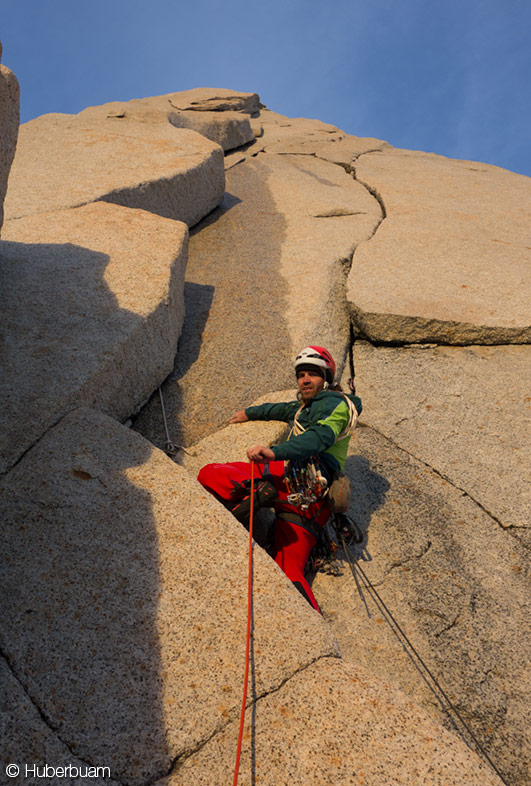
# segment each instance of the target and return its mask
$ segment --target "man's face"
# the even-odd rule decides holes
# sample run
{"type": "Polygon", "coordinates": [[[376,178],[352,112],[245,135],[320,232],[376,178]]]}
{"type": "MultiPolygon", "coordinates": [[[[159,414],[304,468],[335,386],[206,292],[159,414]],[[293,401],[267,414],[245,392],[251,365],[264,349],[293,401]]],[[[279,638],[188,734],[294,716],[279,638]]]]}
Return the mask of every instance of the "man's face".
{"type": "Polygon", "coordinates": [[[323,388],[324,384],[324,380],[318,371],[310,370],[301,370],[297,372],[297,382],[302,399],[304,402],[309,400],[318,394],[323,388]]]}

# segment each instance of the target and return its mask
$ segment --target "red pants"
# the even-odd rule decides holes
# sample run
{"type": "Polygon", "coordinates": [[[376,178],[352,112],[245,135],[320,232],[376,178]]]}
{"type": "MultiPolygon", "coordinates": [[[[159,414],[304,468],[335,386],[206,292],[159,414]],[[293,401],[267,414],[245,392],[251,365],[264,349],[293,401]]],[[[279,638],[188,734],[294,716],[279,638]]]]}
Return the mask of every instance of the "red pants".
{"type": "MultiPolygon", "coordinates": [[[[304,571],[310,553],[316,542],[315,536],[299,525],[277,518],[275,522],[275,531],[272,557],[301,593],[316,610],[320,610],[309,584],[305,578],[304,571]]],[[[223,464],[208,464],[199,471],[198,480],[205,488],[224,503],[236,502],[242,494],[240,484],[251,478],[251,464],[243,461],[223,464]]],[[[274,502],[274,507],[277,512],[293,513],[313,521],[319,526],[324,526],[331,514],[327,503],[313,503],[305,512],[287,501],[288,491],[284,481],[284,461],[272,461],[266,466],[262,464],[255,464],[255,478],[260,480],[263,475],[275,485],[278,495],[274,502]]]]}

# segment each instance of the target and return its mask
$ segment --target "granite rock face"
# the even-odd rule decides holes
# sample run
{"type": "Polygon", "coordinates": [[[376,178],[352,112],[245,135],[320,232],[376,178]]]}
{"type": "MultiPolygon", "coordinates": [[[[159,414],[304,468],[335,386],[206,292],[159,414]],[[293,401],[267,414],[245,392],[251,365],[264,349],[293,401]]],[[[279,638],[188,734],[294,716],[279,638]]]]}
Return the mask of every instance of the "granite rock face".
{"type": "MultiPolygon", "coordinates": [[[[461,715],[506,778],[508,783],[525,783],[530,764],[528,703],[531,686],[524,653],[531,647],[528,551],[479,505],[433,470],[367,425],[357,429],[357,440],[345,467],[353,486],[351,514],[365,534],[363,549],[352,553],[360,558],[358,563],[461,715]]],[[[343,563],[341,577],[317,573],[312,588],[337,637],[344,660],[367,669],[394,684],[451,730],[448,717],[385,621],[384,611],[376,606],[371,592],[364,587],[361,598],[347,563],[343,563]]],[[[453,713],[453,718],[469,743],[468,733],[453,713]]],[[[363,576],[357,578],[363,587],[363,576]]]]}
{"type": "Polygon", "coordinates": [[[531,209],[531,182],[529,178],[492,166],[402,150],[384,150],[361,156],[355,165],[356,177],[377,194],[385,209],[385,218],[374,237],[358,248],[349,279],[348,296],[355,325],[369,340],[380,342],[433,342],[451,344],[484,344],[529,343],[531,339],[531,312],[529,294],[531,287],[531,248],[529,242],[529,216],[531,209]]]}
{"type": "MultiPolygon", "coordinates": [[[[244,663],[248,535],[242,527],[192,476],[135,433],[98,412],[82,409],[73,411],[43,437],[1,483],[3,506],[1,648],[16,678],[58,736],[77,758],[110,767],[112,777],[123,783],[142,784],[164,775],[176,761],[198,747],[239,714],[244,663]]],[[[311,609],[272,560],[256,548],[254,588],[253,687],[256,697],[275,691],[287,680],[319,658],[337,657],[337,645],[323,619],[311,609]]]]}
{"type": "Polygon", "coordinates": [[[74,406],[91,405],[122,420],[145,400],[171,369],[184,316],[183,285],[187,251],[188,231],[186,225],[145,212],[99,202],[80,208],[37,215],[6,222],[0,251],[2,263],[2,322],[3,346],[1,471],[5,471],[51,426],[74,406]]]}
{"type": "Polygon", "coordinates": [[[346,134],[333,126],[315,121],[310,121],[300,118],[292,119],[282,118],[269,111],[260,113],[260,120],[262,124],[262,132],[260,142],[266,152],[288,155],[306,155],[324,159],[340,165],[349,171],[358,157],[363,154],[392,148],[387,142],[373,138],[358,137],[346,134]]]}
{"type": "Polygon", "coordinates": [[[42,116],[21,126],[5,206],[7,218],[19,218],[37,213],[74,207],[97,201],[111,202],[133,208],[140,208],[193,226],[222,200],[224,189],[223,152],[218,145],[189,129],[177,129],[168,122],[149,123],[116,114],[108,117],[106,113],[82,113],[78,116],[55,114],[42,116]]]}
{"type": "MultiPolygon", "coordinates": [[[[361,783],[377,786],[398,786],[405,783],[433,786],[459,786],[463,783],[480,786],[500,786],[502,781],[459,740],[448,733],[403,695],[383,684],[369,672],[327,659],[314,664],[304,672],[297,675],[277,692],[256,702],[254,715],[248,718],[244,731],[240,776],[242,783],[259,783],[269,786],[283,784],[333,786],[361,783]]],[[[161,781],[159,786],[209,786],[213,783],[226,783],[234,769],[234,740],[238,737],[234,722],[184,763],[175,774],[161,781]]]]}
{"type": "MultiPolygon", "coordinates": [[[[30,780],[40,780],[50,786],[79,786],[81,773],[85,773],[93,765],[76,758],[47,723],[12,672],[3,656],[0,660],[0,763],[3,773],[6,765],[10,763],[18,764],[21,769],[19,775],[8,778],[11,786],[23,786],[30,780]],[[70,765],[69,776],[34,778],[34,767],[42,768],[47,763],[52,767],[63,767],[70,765]],[[26,764],[30,768],[26,776],[26,764]]],[[[117,786],[104,769],[90,776],[90,782],[98,786],[117,786]]],[[[102,767],[106,765],[96,765],[102,767]]]]}
{"type": "Polygon", "coordinates": [[[223,88],[196,88],[172,94],[171,104],[177,109],[183,111],[210,112],[214,111],[221,112],[230,111],[241,112],[253,115],[257,113],[262,106],[258,94],[241,92],[223,88]]]}
{"type": "Polygon", "coordinates": [[[177,128],[189,128],[194,130],[222,146],[225,151],[240,147],[254,140],[254,135],[248,119],[235,112],[225,112],[221,114],[216,112],[205,112],[197,113],[189,111],[176,111],[170,113],[170,123],[177,128]]]}
{"type": "Polygon", "coordinates": [[[255,103],[251,99],[253,94],[238,94],[226,91],[228,95],[224,110],[218,102],[217,91],[199,88],[199,96],[209,105],[208,95],[213,102],[210,109],[196,111],[198,102],[192,100],[197,91],[186,91],[124,102],[113,102],[99,106],[87,108],[77,115],[81,119],[101,122],[105,119],[121,119],[125,127],[132,121],[150,124],[163,124],[179,128],[186,128],[196,131],[219,145],[226,151],[253,141],[256,136],[250,125],[250,113],[255,111],[255,103]]]}
{"type": "MultiPolygon", "coordinates": [[[[3,748],[14,759],[49,757],[109,766],[111,780],[133,786],[225,782],[232,777],[244,663],[248,533],[194,478],[204,463],[244,459],[248,443],[274,444],[286,438],[286,423],[226,424],[233,410],[260,400],[292,400],[294,354],[308,342],[328,346],[342,372],[350,349],[365,410],[346,467],[353,486],[352,513],[366,536],[355,555],[508,782],[526,786],[529,759],[528,580],[528,347],[483,345],[529,343],[526,215],[530,180],[492,167],[395,149],[382,140],[356,137],[318,120],[285,117],[264,108],[256,94],[204,88],[40,118],[22,127],[5,206],[10,213],[0,246],[6,358],[2,495],[0,664],[3,748]],[[156,449],[167,441],[156,387],[174,366],[163,389],[171,440],[192,447],[171,460],[156,449]],[[154,394],[133,424],[149,441],[119,424],[154,394]],[[379,348],[358,341],[360,333],[374,342],[408,345],[379,348]],[[188,224],[192,228],[185,285],[188,224]]],[[[264,551],[255,546],[253,630],[250,683],[241,780],[267,783],[494,784],[499,780],[449,729],[448,720],[376,610],[368,617],[352,575],[317,575],[312,585],[325,619],[314,612],[264,551]]]]}
{"type": "MultiPolygon", "coordinates": [[[[186,293],[187,312],[181,349],[177,356],[174,372],[163,386],[165,405],[172,436],[179,444],[189,445],[226,424],[233,410],[246,406],[266,390],[279,390],[294,384],[293,358],[302,347],[317,340],[329,348],[341,366],[349,339],[348,310],[344,296],[346,272],[358,243],[372,234],[380,221],[380,209],[376,200],[341,167],[314,157],[265,154],[250,158],[227,172],[227,193],[222,206],[191,234],[186,293]]],[[[159,399],[155,397],[135,422],[135,428],[160,447],[165,439],[159,399]]]]}
{"type": "MultiPolygon", "coordinates": [[[[193,475],[197,475],[200,469],[208,463],[214,463],[245,460],[246,448],[252,444],[272,445],[283,441],[288,437],[289,425],[283,422],[275,421],[248,421],[243,423],[228,425],[194,444],[190,451],[181,451],[178,455],[178,462],[193,475]]],[[[293,401],[296,397],[296,390],[286,390],[278,392],[269,393],[250,403],[255,406],[263,403],[293,401]]]]}
{"type": "Polygon", "coordinates": [[[0,230],[2,226],[4,211],[4,201],[6,193],[9,173],[15,153],[17,141],[19,122],[19,97],[20,91],[17,78],[8,68],[0,64],[0,230]]]}
{"type": "Polygon", "coordinates": [[[354,355],[359,391],[365,405],[364,422],[434,469],[456,487],[476,501],[493,519],[496,524],[524,537],[531,518],[531,486],[526,469],[529,465],[529,445],[531,436],[529,382],[531,378],[531,346],[414,347],[394,348],[375,348],[365,342],[356,342],[354,355]]]}

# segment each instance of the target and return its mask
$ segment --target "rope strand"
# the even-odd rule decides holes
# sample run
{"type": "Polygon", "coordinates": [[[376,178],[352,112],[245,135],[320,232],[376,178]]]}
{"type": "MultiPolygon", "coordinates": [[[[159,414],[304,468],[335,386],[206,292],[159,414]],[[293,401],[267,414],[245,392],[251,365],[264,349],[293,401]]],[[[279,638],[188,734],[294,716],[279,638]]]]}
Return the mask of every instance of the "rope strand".
{"type": "Polygon", "coordinates": [[[247,616],[246,652],[245,659],[245,669],[243,693],[238,741],[233,786],[236,786],[238,779],[244,724],[245,712],[248,686],[250,642],[251,634],[252,608],[252,580],[253,558],[253,518],[254,496],[254,461],[251,461],[251,488],[250,490],[251,498],[249,528],[249,549],[248,572],[248,593],[247,616]]]}
{"type": "MultiPolygon", "coordinates": [[[[350,568],[359,590],[360,589],[356,571],[359,571],[364,586],[371,595],[373,601],[388,624],[413,664],[449,719],[452,725],[467,746],[471,747],[451,713],[452,711],[466,731],[476,747],[476,753],[480,752],[504,784],[509,785],[480,742],[461,715],[444,690],[438,680],[431,671],[415,648],[406,634],[360,565],[356,563],[352,563],[348,549],[343,536],[341,535],[343,549],[349,563],[350,568]],[[428,681],[429,676],[433,684],[428,681]]],[[[362,595],[362,599],[367,609],[367,605],[362,595]]]]}

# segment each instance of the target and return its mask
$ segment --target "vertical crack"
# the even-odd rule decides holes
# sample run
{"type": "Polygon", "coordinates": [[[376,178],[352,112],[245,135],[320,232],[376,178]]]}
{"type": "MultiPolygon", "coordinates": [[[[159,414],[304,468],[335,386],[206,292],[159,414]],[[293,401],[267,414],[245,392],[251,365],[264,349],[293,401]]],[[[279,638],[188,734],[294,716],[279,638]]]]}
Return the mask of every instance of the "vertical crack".
{"type": "Polygon", "coordinates": [[[368,190],[368,191],[376,200],[379,204],[382,212],[382,219],[380,223],[376,229],[378,229],[382,222],[387,216],[387,212],[383,198],[376,188],[358,178],[355,166],[350,166],[351,172],[354,179],[368,190]]]}

